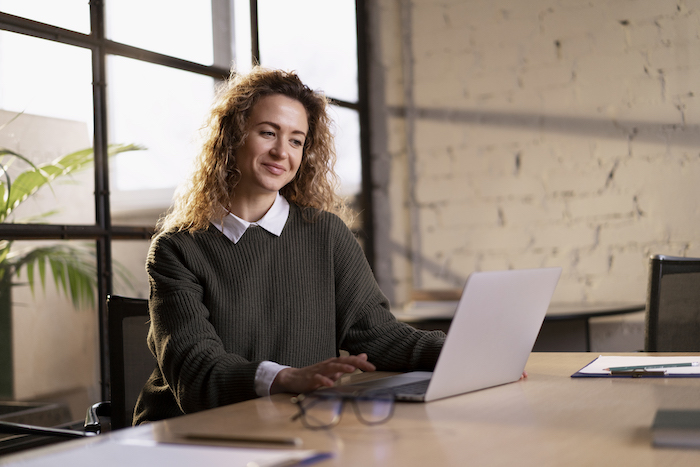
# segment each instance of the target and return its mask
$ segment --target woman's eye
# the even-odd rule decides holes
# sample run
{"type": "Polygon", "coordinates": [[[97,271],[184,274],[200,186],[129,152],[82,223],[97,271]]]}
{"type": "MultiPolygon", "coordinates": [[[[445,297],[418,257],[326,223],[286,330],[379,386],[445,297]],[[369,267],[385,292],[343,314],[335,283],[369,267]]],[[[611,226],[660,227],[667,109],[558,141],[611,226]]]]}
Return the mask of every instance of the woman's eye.
{"type": "Polygon", "coordinates": [[[266,136],[274,136],[274,132],[268,131],[261,131],[261,135],[266,136]]]}
{"type": "Polygon", "coordinates": [[[294,147],[299,147],[303,146],[303,142],[299,140],[292,140],[292,145],[296,146],[294,147]]]}

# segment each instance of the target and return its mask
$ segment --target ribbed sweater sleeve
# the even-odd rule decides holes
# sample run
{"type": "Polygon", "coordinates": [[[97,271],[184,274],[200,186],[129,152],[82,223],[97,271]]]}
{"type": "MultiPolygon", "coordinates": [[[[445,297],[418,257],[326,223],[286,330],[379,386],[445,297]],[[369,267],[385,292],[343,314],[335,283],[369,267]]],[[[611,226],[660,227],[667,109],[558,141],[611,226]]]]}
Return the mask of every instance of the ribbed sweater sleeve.
{"type": "Polygon", "coordinates": [[[340,224],[334,231],[337,236],[333,262],[334,266],[336,302],[336,313],[338,317],[338,340],[341,348],[353,354],[364,352],[368,354],[368,359],[380,370],[397,371],[420,370],[433,370],[445,338],[444,333],[420,331],[404,323],[398,322],[390,311],[389,302],[378,286],[363,251],[349,230],[340,224]]]}
{"type": "Polygon", "coordinates": [[[395,320],[358,243],[344,223],[335,215],[321,212],[313,222],[305,220],[299,207],[292,204],[287,222],[279,238],[259,227],[250,227],[237,244],[232,242],[212,226],[207,231],[162,233],[152,243],[147,262],[151,293],[149,301],[151,320],[148,342],[158,364],[142,392],[135,411],[135,423],[161,419],[254,398],[254,378],[259,362],[266,360],[296,367],[303,367],[337,355],[340,348],[355,353],[366,352],[380,370],[433,369],[445,334],[418,331],[395,320]]]}

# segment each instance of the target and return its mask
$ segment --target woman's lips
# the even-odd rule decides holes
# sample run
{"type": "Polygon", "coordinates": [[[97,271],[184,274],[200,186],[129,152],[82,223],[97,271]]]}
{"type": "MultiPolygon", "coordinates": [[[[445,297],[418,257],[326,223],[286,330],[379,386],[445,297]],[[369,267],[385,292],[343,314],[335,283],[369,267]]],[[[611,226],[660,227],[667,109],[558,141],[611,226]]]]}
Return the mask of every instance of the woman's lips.
{"type": "Polygon", "coordinates": [[[277,164],[270,163],[266,163],[262,165],[264,165],[268,171],[275,175],[280,175],[284,173],[286,169],[282,166],[277,164]]]}

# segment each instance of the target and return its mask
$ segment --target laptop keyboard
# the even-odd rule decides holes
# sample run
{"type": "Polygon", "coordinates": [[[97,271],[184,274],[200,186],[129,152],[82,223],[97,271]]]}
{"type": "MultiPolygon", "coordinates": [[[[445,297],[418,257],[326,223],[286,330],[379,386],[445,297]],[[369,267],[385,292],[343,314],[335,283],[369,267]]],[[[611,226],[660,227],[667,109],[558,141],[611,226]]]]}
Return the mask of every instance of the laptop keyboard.
{"type": "Polygon", "coordinates": [[[407,383],[401,385],[373,390],[367,392],[368,395],[372,396],[381,395],[379,396],[388,395],[406,394],[413,395],[417,395],[424,394],[427,390],[430,380],[430,379],[407,383]]]}

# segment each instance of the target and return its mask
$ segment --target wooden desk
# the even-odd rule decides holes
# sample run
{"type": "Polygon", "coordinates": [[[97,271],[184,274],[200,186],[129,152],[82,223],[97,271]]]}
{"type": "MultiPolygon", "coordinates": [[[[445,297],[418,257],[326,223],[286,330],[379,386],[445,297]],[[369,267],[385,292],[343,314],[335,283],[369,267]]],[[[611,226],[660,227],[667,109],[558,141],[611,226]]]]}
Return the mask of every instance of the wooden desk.
{"type": "MultiPolygon", "coordinates": [[[[528,378],[515,383],[424,404],[398,403],[394,417],[384,425],[368,427],[358,422],[347,407],[339,426],[326,431],[312,431],[289,419],[296,411],[286,394],[263,398],[110,434],[113,440],[118,438],[167,440],[179,433],[208,433],[292,435],[302,438],[304,449],[316,449],[334,452],[334,458],[314,464],[321,466],[461,466],[466,465],[491,466],[513,465],[532,466],[585,466],[600,465],[659,466],[700,466],[700,450],[652,448],[650,438],[650,426],[657,408],[700,408],[700,378],[573,379],[569,376],[597,356],[589,353],[532,353],[527,365],[528,378]]],[[[61,449],[79,448],[85,441],[63,443],[61,449]]],[[[41,448],[29,456],[35,456],[52,452],[41,448]]],[[[102,458],[100,465],[111,465],[102,458]]]]}

